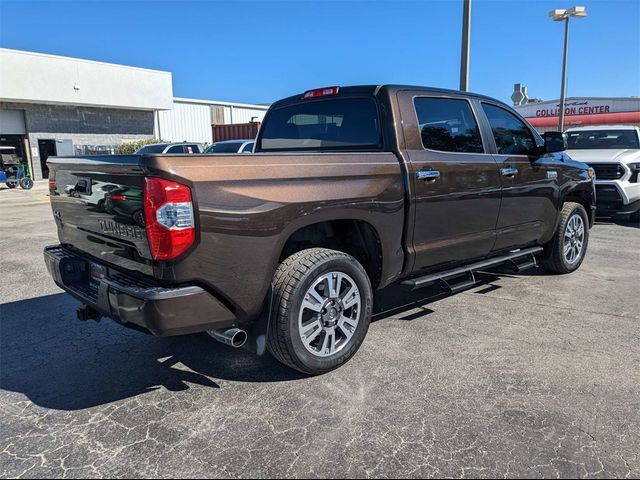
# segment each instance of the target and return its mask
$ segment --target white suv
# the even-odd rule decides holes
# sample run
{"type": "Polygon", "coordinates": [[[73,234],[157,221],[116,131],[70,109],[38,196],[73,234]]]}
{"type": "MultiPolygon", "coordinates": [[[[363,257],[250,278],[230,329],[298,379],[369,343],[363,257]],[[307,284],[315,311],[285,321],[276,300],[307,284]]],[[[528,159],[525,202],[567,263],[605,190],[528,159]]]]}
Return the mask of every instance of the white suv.
{"type": "Polygon", "coordinates": [[[640,216],[640,128],[633,126],[625,125],[611,126],[576,127],[566,130],[568,146],[567,152],[572,159],[586,163],[595,170],[596,178],[596,188],[597,214],[609,216],[632,215],[633,220],[638,220],[640,216]]]}

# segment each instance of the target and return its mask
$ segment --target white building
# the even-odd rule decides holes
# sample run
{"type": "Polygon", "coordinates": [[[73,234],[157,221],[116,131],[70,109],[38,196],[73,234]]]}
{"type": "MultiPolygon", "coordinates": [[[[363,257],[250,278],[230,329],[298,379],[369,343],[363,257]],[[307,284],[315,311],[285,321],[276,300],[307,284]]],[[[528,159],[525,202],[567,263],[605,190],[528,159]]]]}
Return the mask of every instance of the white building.
{"type": "Polygon", "coordinates": [[[173,109],[159,111],[156,126],[155,137],[167,141],[178,142],[184,140],[203,143],[212,143],[212,124],[238,124],[262,121],[269,106],[226,102],[210,100],[203,100],[175,97],[173,101],[173,109]]]}
{"type": "Polygon", "coordinates": [[[0,49],[0,145],[14,145],[18,154],[29,163],[33,178],[39,179],[48,177],[47,156],[61,155],[113,153],[119,143],[155,137],[170,141],[212,142],[212,123],[245,123],[252,120],[261,121],[268,107],[263,105],[252,105],[213,101],[174,98],[170,72],[16,50],[0,49]]]}
{"type": "MultiPolygon", "coordinates": [[[[568,97],[565,101],[565,117],[564,122],[565,128],[577,126],[614,125],[624,124],[640,126],[640,97],[568,97]]],[[[557,130],[559,118],[559,100],[550,100],[548,101],[536,101],[514,106],[517,111],[528,120],[531,125],[541,132],[552,130],[557,130]]]]}

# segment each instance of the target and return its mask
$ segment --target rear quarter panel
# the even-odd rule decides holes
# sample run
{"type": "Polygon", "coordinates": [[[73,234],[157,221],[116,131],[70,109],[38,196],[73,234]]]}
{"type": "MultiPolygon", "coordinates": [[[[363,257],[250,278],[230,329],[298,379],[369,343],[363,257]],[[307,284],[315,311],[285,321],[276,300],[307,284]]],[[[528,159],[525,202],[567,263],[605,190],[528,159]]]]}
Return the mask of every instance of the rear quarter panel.
{"type": "Polygon", "coordinates": [[[393,153],[348,153],[340,154],[217,155],[178,157],[152,157],[147,164],[150,171],[166,172],[190,185],[194,196],[199,226],[199,243],[191,253],[162,273],[166,280],[204,284],[234,308],[239,320],[249,320],[259,314],[285,243],[292,233],[303,227],[328,220],[355,219],[368,222],[378,233],[383,249],[382,284],[390,283],[401,273],[404,259],[402,240],[404,225],[404,191],[398,158],[393,153]]]}

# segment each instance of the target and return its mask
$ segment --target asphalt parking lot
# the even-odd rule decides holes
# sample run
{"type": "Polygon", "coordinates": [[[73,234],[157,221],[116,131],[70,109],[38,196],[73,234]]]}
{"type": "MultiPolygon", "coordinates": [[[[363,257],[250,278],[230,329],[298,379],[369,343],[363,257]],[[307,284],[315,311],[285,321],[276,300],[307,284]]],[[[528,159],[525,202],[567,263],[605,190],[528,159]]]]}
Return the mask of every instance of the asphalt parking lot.
{"type": "Polygon", "coordinates": [[[52,284],[42,260],[42,247],[56,242],[55,229],[42,182],[32,192],[0,190],[0,452],[0,477],[150,477],[640,477],[640,227],[599,221],[593,229],[587,257],[580,271],[568,276],[550,276],[537,269],[518,275],[506,273],[481,273],[482,284],[451,297],[431,289],[409,295],[397,287],[378,294],[377,314],[361,351],[344,367],[323,377],[307,378],[285,368],[269,356],[259,357],[221,345],[205,335],[169,338],[156,338],[125,329],[110,321],[80,323],[75,317],[77,302],[52,284]]]}

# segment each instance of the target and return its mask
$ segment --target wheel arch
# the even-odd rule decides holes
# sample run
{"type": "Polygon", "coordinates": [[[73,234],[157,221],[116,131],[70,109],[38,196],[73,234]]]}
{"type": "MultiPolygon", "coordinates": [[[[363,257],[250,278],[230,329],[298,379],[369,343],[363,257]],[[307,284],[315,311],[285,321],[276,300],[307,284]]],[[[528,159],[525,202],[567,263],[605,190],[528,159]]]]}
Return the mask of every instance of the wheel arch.
{"type": "Polygon", "coordinates": [[[384,256],[382,240],[378,230],[369,222],[361,219],[353,218],[343,218],[339,219],[323,220],[300,226],[289,234],[280,249],[278,263],[296,252],[309,248],[323,247],[347,253],[359,261],[367,273],[374,289],[380,285],[383,271],[383,260],[384,256]]]}
{"type": "Polygon", "coordinates": [[[583,206],[589,219],[589,228],[593,227],[593,216],[591,213],[592,205],[595,205],[595,192],[594,192],[590,181],[589,184],[579,184],[570,190],[564,193],[561,200],[560,209],[564,203],[571,202],[577,203],[583,206]]]}

